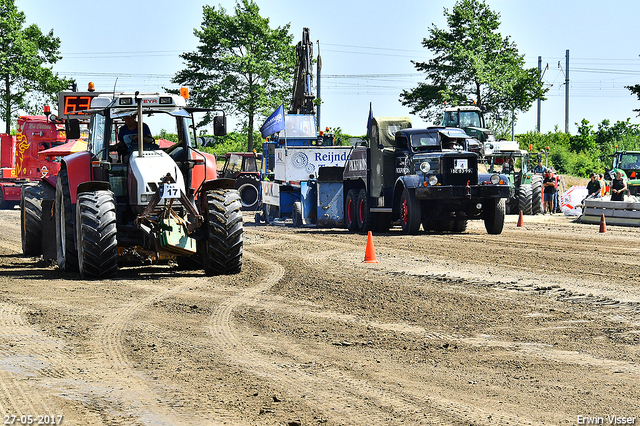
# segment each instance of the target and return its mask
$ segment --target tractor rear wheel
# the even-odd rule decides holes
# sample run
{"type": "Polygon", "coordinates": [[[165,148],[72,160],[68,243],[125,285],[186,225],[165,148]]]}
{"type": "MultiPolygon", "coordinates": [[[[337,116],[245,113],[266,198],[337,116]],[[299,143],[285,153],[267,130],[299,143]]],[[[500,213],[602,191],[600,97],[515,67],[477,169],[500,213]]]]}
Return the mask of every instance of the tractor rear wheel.
{"type": "Polygon", "coordinates": [[[117,225],[115,201],[113,193],[108,190],[99,190],[78,194],[76,213],[76,238],[78,242],[78,265],[81,276],[88,279],[99,279],[112,277],[118,272],[117,255],[117,225]]]}
{"type": "Polygon", "coordinates": [[[258,194],[259,180],[258,176],[249,174],[242,174],[236,180],[235,187],[239,193],[242,205],[242,210],[252,211],[257,209],[259,199],[258,194]]]}
{"type": "Polygon", "coordinates": [[[357,206],[358,192],[354,189],[350,189],[347,193],[345,204],[345,210],[344,215],[345,225],[347,229],[351,232],[358,232],[357,210],[357,206]]]}
{"type": "Polygon", "coordinates": [[[543,180],[541,175],[534,174],[531,178],[532,196],[532,215],[542,214],[542,203],[543,199],[542,192],[542,184],[543,180]]]}
{"type": "Polygon", "coordinates": [[[400,203],[400,220],[402,228],[404,234],[408,234],[412,235],[418,233],[421,223],[421,207],[419,203],[415,198],[414,193],[405,188],[401,196],[400,203]]]}
{"type": "Polygon", "coordinates": [[[67,170],[62,168],[58,174],[56,187],[55,206],[54,212],[55,214],[57,262],[59,268],[67,272],[78,272],[78,255],[75,243],[75,217],[73,213],[73,207],[71,202],[67,170]]]}
{"type": "Polygon", "coordinates": [[[525,184],[520,187],[518,194],[519,210],[522,211],[523,215],[532,215],[532,186],[529,184],[525,184]]]}
{"type": "Polygon", "coordinates": [[[21,219],[21,230],[22,250],[24,255],[34,256],[42,254],[42,201],[44,193],[44,188],[42,183],[37,183],[33,184],[26,184],[22,186],[20,207],[21,219]]]}
{"type": "Polygon", "coordinates": [[[209,276],[234,274],[240,272],[242,268],[243,242],[243,229],[242,206],[238,192],[230,189],[215,189],[207,192],[206,197],[207,208],[205,218],[208,236],[203,254],[203,262],[205,274],[209,276]]]}
{"type": "Polygon", "coordinates": [[[488,233],[494,235],[501,234],[504,226],[505,214],[505,199],[489,199],[483,203],[486,210],[484,219],[485,227],[488,233]]]}

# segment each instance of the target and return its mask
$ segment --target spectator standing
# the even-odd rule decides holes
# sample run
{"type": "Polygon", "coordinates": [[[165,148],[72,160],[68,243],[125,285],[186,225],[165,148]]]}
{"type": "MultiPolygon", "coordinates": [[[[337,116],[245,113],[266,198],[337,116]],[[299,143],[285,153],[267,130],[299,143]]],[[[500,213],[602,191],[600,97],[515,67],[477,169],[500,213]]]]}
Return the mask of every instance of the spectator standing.
{"type": "Polygon", "coordinates": [[[533,173],[539,174],[543,174],[545,173],[547,169],[542,163],[542,161],[539,161],[537,165],[533,168],[533,173]]]}
{"type": "Polygon", "coordinates": [[[587,198],[600,198],[602,193],[602,181],[599,179],[599,175],[595,174],[596,173],[591,173],[589,182],[587,185],[587,191],[588,193],[587,198]]]}
{"type": "Polygon", "coordinates": [[[554,203],[554,194],[557,190],[555,184],[556,186],[556,181],[549,169],[547,169],[543,180],[543,195],[544,213],[548,213],[553,214],[554,203]]]}
{"type": "Polygon", "coordinates": [[[601,173],[597,175],[597,178],[600,180],[602,189],[601,192],[601,196],[603,196],[607,193],[608,189],[606,182],[604,178],[604,174],[601,173]]]}
{"type": "Polygon", "coordinates": [[[616,173],[616,178],[612,180],[611,187],[611,201],[624,201],[624,193],[627,189],[627,185],[625,180],[622,175],[622,171],[618,170],[616,173]]]}

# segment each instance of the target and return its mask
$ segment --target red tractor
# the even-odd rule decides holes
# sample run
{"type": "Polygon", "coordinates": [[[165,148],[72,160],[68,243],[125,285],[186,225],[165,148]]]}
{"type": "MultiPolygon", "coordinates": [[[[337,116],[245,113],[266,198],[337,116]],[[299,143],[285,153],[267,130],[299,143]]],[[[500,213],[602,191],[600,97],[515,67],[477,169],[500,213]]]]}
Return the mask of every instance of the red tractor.
{"type": "MultiPolygon", "coordinates": [[[[84,278],[109,278],[116,274],[121,263],[132,261],[150,263],[173,258],[180,264],[191,266],[198,264],[207,275],[230,274],[241,272],[243,247],[243,224],[240,198],[232,179],[218,179],[215,157],[197,150],[194,112],[217,114],[214,110],[186,106],[187,90],[180,96],[166,93],[124,93],[102,94],[91,100],[88,145],[88,150],[64,157],[57,180],[54,209],[56,257],[59,268],[66,271],[79,271],[84,278]],[[169,123],[175,127],[173,133],[177,134],[178,142],[163,150],[150,135],[149,126],[166,129],[169,123]],[[130,125],[136,123],[134,132],[130,125]]],[[[226,135],[226,116],[214,115],[214,135],[226,135]]],[[[79,133],[76,119],[68,122],[67,136],[73,138],[79,133]]]]}

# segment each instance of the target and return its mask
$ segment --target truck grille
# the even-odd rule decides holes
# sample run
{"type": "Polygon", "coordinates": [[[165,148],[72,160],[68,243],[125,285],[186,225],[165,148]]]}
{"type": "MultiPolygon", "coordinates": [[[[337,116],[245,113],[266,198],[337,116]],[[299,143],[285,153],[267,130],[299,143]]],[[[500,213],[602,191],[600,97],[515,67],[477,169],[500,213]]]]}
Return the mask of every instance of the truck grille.
{"type": "Polygon", "coordinates": [[[442,164],[442,185],[462,186],[466,186],[467,182],[471,185],[477,185],[478,181],[478,174],[477,157],[475,156],[462,157],[458,156],[448,156],[443,158],[442,164]],[[467,169],[460,168],[461,161],[459,160],[466,161],[467,169]]]}

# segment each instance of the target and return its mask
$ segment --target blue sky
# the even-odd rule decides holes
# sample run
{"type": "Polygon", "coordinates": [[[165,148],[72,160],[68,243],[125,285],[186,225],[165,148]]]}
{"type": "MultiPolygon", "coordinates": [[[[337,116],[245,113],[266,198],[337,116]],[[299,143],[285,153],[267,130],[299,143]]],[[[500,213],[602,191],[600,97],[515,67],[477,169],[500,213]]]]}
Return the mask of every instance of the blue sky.
{"type": "MultiPolygon", "coordinates": [[[[272,28],[290,23],[295,44],[300,40],[303,26],[309,28],[312,41],[319,40],[323,64],[321,126],[341,127],[345,132],[356,135],[364,134],[370,101],[376,116],[408,116],[409,110],[397,100],[402,89],[415,87],[423,78],[415,69],[410,60],[425,61],[432,55],[420,45],[433,25],[446,29],[443,8],[453,8],[456,0],[426,1],[371,1],[331,0],[315,2],[280,0],[256,0],[263,16],[269,17],[272,28]]],[[[569,132],[576,134],[576,123],[585,118],[595,127],[605,118],[613,122],[630,118],[633,124],[640,121],[633,109],[640,108],[640,102],[623,86],[640,83],[640,27],[636,22],[640,12],[640,2],[616,0],[605,2],[590,0],[486,0],[489,7],[501,15],[500,33],[511,38],[525,58],[527,67],[537,67],[538,56],[542,56],[543,66],[550,65],[543,78],[550,90],[541,108],[541,131],[546,132],[565,128],[565,52],[570,51],[569,132]]],[[[202,22],[202,5],[222,6],[232,14],[235,0],[205,1],[132,0],[91,1],[83,0],[16,0],[17,7],[26,13],[27,23],[35,23],[45,32],[52,30],[61,40],[62,60],[53,67],[59,74],[76,79],[82,91],[90,80],[96,83],[96,90],[112,90],[117,81],[118,90],[158,91],[164,86],[173,87],[169,79],[184,66],[178,54],[195,49],[197,44],[193,31],[202,22]]],[[[516,133],[535,130],[537,110],[535,103],[529,111],[518,116],[516,133]]],[[[419,117],[411,116],[415,127],[426,125],[419,117]]]]}

